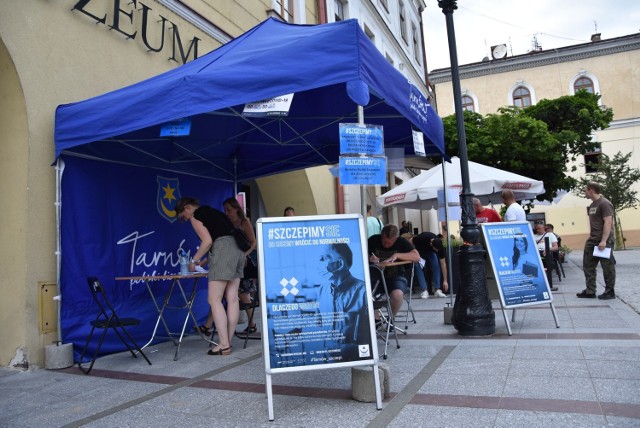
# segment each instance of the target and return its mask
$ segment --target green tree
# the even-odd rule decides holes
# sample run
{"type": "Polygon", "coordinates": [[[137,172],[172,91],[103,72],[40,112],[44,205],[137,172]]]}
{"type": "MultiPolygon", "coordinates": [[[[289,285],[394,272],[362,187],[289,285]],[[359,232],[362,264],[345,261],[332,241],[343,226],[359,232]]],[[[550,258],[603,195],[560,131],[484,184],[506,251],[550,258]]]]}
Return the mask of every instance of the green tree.
{"type": "MultiPolygon", "coordinates": [[[[538,104],[526,108],[506,107],[500,108],[496,114],[489,114],[485,116],[469,111],[464,112],[465,128],[468,156],[470,160],[533,178],[544,182],[546,193],[538,196],[539,200],[552,200],[559,190],[567,190],[575,187],[576,180],[567,174],[571,165],[579,156],[593,151],[596,145],[590,136],[593,130],[606,128],[613,117],[612,110],[598,106],[599,95],[580,91],[575,95],[562,97],[552,100],[541,100],[538,104]]],[[[458,140],[455,114],[443,118],[447,155],[453,156],[458,154],[458,140]]]]}
{"type": "Polygon", "coordinates": [[[580,178],[573,190],[582,192],[588,182],[593,181],[598,182],[602,187],[602,193],[612,204],[614,209],[614,213],[616,240],[616,249],[625,248],[625,240],[619,216],[619,212],[625,209],[632,208],[636,208],[640,203],[637,190],[633,190],[633,186],[640,181],[640,169],[630,167],[628,162],[631,157],[632,153],[624,154],[618,152],[612,158],[602,153],[599,162],[589,164],[598,171],[591,174],[587,177],[580,178]]]}

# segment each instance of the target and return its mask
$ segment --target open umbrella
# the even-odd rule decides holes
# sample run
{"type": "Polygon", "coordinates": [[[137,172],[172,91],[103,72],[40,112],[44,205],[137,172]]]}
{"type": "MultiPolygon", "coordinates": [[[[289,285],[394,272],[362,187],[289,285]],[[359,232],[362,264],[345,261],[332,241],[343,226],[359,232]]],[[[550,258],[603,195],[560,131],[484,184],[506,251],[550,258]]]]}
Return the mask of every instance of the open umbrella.
{"type": "MultiPolygon", "coordinates": [[[[438,190],[443,190],[443,174],[442,169],[444,164],[447,183],[448,188],[462,188],[462,183],[459,157],[453,157],[450,163],[445,162],[420,174],[377,198],[379,205],[386,207],[399,205],[405,208],[420,209],[438,208],[438,190]]],[[[471,192],[485,204],[501,202],[501,191],[507,189],[513,190],[516,200],[531,199],[545,191],[543,182],[506,171],[469,161],[469,176],[471,192]]]]}

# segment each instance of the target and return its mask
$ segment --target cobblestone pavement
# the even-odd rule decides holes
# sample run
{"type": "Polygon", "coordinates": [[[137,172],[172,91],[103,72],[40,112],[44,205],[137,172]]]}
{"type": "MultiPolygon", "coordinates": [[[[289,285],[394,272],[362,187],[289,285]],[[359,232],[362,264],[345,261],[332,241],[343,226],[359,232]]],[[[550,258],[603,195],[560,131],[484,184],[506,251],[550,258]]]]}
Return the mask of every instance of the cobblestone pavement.
{"type": "MultiPolygon", "coordinates": [[[[639,284],[640,266],[640,248],[628,248],[628,249],[613,252],[616,260],[616,282],[615,291],[617,297],[632,308],[636,312],[640,314],[640,288],[639,284]]],[[[582,260],[583,254],[582,250],[575,250],[568,254],[568,262],[575,264],[578,268],[582,269],[582,260]]],[[[598,266],[598,276],[597,281],[599,294],[604,291],[604,282],[602,274],[602,269],[598,266]]]]}

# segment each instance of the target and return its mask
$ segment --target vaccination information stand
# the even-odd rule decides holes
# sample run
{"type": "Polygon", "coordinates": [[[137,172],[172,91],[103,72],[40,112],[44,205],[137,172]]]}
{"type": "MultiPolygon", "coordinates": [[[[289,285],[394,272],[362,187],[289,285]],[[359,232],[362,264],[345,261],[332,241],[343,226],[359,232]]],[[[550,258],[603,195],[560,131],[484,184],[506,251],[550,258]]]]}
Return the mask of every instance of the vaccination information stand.
{"type": "MultiPolygon", "coordinates": [[[[492,269],[499,294],[502,311],[509,337],[513,334],[505,309],[513,308],[512,322],[515,321],[515,308],[541,304],[549,304],[557,328],[559,328],[558,320],[553,302],[552,294],[529,222],[502,222],[498,223],[482,223],[481,226],[485,247],[489,255],[489,261],[492,269]]],[[[488,280],[489,288],[493,281],[488,280]]]]}
{"type": "Polygon", "coordinates": [[[261,308],[262,306],[263,345],[269,420],[274,421],[272,375],[303,371],[360,366],[373,366],[377,409],[383,408],[378,367],[379,360],[376,340],[368,264],[366,233],[363,217],[358,214],[264,218],[257,220],[257,233],[261,308]]]}

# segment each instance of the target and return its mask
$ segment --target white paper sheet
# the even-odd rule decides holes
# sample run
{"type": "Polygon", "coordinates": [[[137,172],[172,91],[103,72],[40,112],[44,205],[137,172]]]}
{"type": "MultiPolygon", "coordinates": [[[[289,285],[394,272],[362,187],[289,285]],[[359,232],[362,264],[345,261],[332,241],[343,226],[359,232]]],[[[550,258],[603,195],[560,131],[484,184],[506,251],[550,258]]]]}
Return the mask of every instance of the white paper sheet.
{"type": "Polygon", "coordinates": [[[604,258],[609,259],[611,255],[611,248],[607,247],[606,247],[602,250],[601,251],[597,245],[594,249],[593,255],[596,257],[604,258]]]}

